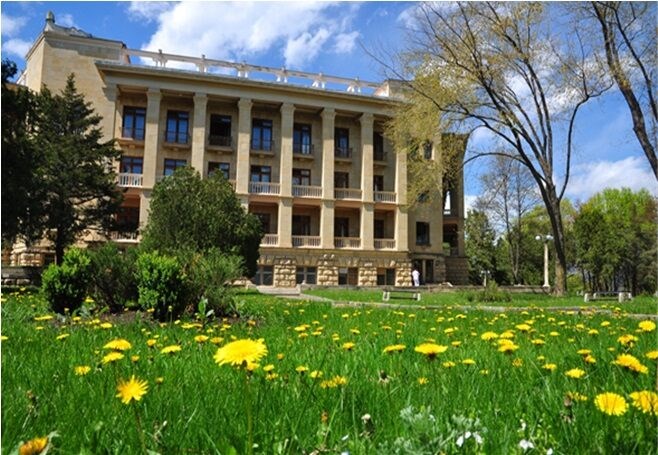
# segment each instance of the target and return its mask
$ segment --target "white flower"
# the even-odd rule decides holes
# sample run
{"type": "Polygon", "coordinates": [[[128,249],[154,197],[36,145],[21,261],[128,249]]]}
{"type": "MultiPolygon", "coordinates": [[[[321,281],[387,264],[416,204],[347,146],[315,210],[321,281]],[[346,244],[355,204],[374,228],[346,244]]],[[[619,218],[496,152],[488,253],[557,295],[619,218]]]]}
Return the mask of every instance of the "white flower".
{"type": "Polygon", "coordinates": [[[553,455],[553,449],[551,448],[549,448],[546,453],[546,455],[553,455]]]}
{"type": "Polygon", "coordinates": [[[477,444],[480,445],[483,443],[483,439],[480,435],[479,433],[473,433],[473,436],[477,444]]]}
{"type": "Polygon", "coordinates": [[[459,436],[456,442],[456,444],[458,447],[462,447],[463,443],[464,443],[464,439],[463,435],[461,436],[459,436]]]}
{"type": "Polygon", "coordinates": [[[519,447],[525,451],[526,450],[532,449],[534,448],[534,444],[530,441],[523,439],[519,442],[519,447]]]}

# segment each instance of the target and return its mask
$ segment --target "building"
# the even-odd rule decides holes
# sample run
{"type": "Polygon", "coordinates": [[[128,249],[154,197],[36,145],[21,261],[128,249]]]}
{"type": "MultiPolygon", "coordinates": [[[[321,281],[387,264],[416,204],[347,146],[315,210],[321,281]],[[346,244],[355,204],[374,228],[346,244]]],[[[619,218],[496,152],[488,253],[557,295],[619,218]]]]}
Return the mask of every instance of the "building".
{"type": "MultiPolygon", "coordinates": [[[[258,275],[252,279],[257,284],[290,287],[302,282],[324,285],[410,285],[412,267],[417,265],[425,282],[465,283],[467,274],[463,237],[463,178],[450,192],[450,202],[419,203],[409,208],[407,197],[407,154],[395,152],[383,133],[393,107],[400,102],[392,80],[378,84],[363,81],[193,57],[128,49],[123,42],[97,38],[77,29],[58,26],[50,12],[44,29],[26,56],[27,66],[19,82],[36,91],[45,84],[55,92],[63,88],[69,73],[75,73],[77,86],[103,118],[103,131],[115,138],[123,156],[118,166],[118,185],[125,188],[125,200],[118,218],[124,228],[110,237],[123,245],[139,242],[139,227],[146,224],[153,185],[180,166],[191,165],[204,176],[220,171],[231,181],[245,209],[261,218],[264,229],[258,275]]],[[[426,159],[441,159],[439,140],[423,151],[426,159]]]]}

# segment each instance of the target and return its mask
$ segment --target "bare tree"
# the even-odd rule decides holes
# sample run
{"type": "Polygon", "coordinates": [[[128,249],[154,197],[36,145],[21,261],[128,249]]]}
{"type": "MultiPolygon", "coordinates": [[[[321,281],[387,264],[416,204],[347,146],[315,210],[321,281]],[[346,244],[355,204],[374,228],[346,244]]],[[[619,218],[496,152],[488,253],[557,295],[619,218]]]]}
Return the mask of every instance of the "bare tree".
{"type": "Polygon", "coordinates": [[[423,3],[417,8],[416,24],[409,36],[410,47],[401,57],[398,77],[409,80],[408,102],[395,121],[401,129],[433,114],[435,128],[451,130],[483,128],[504,145],[504,151],[478,151],[465,161],[481,156],[494,155],[506,156],[527,168],[536,184],[551,222],[556,258],[555,274],[556,278],[555,293],[562,296],[566,290],[566,260],[564,232],[560,205],[569,179],[575,122],[580,107],[612,86],[603,72],[591,70],[598,64],[592,51],[575,29],[569,43],[565,39],[565,31],[551,22],[547,9],[561,7],[536,3],[474,3],[423,3]],[[565,141],[559,148],[555,145],[556,137],[565,141]]]}

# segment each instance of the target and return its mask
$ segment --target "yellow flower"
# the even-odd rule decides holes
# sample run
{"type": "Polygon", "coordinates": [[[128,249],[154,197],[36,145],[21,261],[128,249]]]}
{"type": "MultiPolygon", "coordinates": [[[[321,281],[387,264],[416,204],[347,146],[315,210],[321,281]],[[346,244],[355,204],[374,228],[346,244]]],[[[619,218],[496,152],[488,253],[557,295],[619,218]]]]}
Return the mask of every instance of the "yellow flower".
{"type": "Polygon", "coordinates": [[[277,360],[283,360],[285,356],[283,353],[278,353],[277,356],[277,360]]]}
{"type": "Polygon", "coordinates": [[[164,378],[162,377],[156,377],[155,379],[155,383],[158,384],[162,384],[164,382],[164,378]]]}
{"type": "Polygon", "coordinates": [[[213,344],[218,345],[222,343],[224,339],[221,337],[214,337],[210,339],[210,342],[213,344]]]}
{"type": "Polygon", "coordinates": [[[112,323],[106,322],[100,324],[100,327],[104,329],[109,329],[113,327],[112,323]]]}
{"type": "Polygon", "coordinates": [[[131,343],[124,339],[116,339],[109,342],[105,345],[103,347],[104,349],[108,349],[120,351],[125,351],[131,349],[132,346],[131,343]]]}
{"type": "Polygon", "coordinates": [[[583,402],[588,400],[588,396],[581,394],[577,392],[567,392],[567,397],[573,401],[578,401],[583,402]]]}
{"type": "Polygon", "coordinates": [[[313,379],[318,379],[322,377],[323,376],[323,372],[318,370],[314,370],[308,375],[313,379]]]}
{"type": "Polygon", "coordinates": [[[462,342],[460,341],[452,341],[451,344],[451,346],[455,347],[459,347],[460,346],[462,342]]]}
{"type": "Polygon", "coordinates": [[[484,333],[483,333],[480,338],[485,341],[489,341],[498,338],[498,334],[494,332],[489,331],[484,333]]]}
{"type": "Polygon", "coordinates": [[[351,342],[347,342],[343,344],[342,347],[345,350],[350,351],[355,347],[355,343],[351,342]]]}
{"type": "Polygon", "coordinates": [[[8,337],[4,335],[3,335],[1,336],[0,337],[0,341],[4,341],[8,340],[8,337]]]}
{"type": "Polygon", "coordinates": [[[180,345],[171,345],[163,348],[162,348],[160,352],[163,354],[171,354],[176,352],[180,352],[182,349],[180,345]]]}
{"type": "Polygon", "coordinates": [[[518,368],[523,366],[523,360],[519,358],[515,358],[512,363],[513,366],[518,368]]]}
{"type": "Polygon", "coordinates": [[[132,355],[134,356],[131,356],[131,361],[134,363],[136,363],[138,360],[139,362],[140,356],[136,355],[132,355]]]}
{"type": "Polygon", "coordinates": [[[131,400],[140,401],[143,395],[145,395],[148,389],[148,385],[146,381],[136,379],[134,374],[129,381],[123,381],[122,379],[117,387],[117,393],[116,397],[121,399],[122,403],[129,404],[131,400]]]}
{"type": "Polygon", "coordinates": [[[269,364],[267,365],[266,365],[262,368],[264,372],[268,373],[274,370],[274,368],[275,368],[273,364],[269,364]]]}
{"type": "Polygon", "coordinates": [[[642,390],[644,391],[634,392],[629,395],[633,401],[632,405],[644,413],[649,413],[658,416],[658,394],[652,391],[642,390]]]}
{"type": "Polygon", "coordinates": [[[530,342],[534,345],[544,345],[545,343],[546,342],[542,339],[534,339],[530,342]]]}
{"type": "Polygon", "coordinates": [[[557,365],[553,363],[547,363],[542,366],[542,369],[544,369],[552,372],[556,370],[557,369],[557,365]]]}
{"type": "Polygon", "coordinates": [[[581,369],[575,368],[567,371],[565,374],[568,377],[578,379],[582,378],[585,374],[585,371],[581,369]]]}
{"type": "Polygon", "coordinates": [[[19,451],[19,455],[36,455],[42,453],[48,444],[48,437],[43,437],[35,438],[26,442],[20,446],[19,451]]]}
{"type": "Polygon", "coordinates": [[[404,344],[396,344],[394,345],[390,345],[385,347],[383,351],[385,353],[392,354],[390,353],[400,352],[407,348],[404,344]]]}
{"type": "Polygon", "coordinates": [[[587,355],[584,357],[584,361],[587,363],[593,364],[596,363],[596,358],[591,355],[587,355]]]}
{"type": "Polygon", "coordinates": [[[256,340],[248,339],[240,339],[227,344],[223,347],[219,348],[214,357],[216,363],[222,365],[227,363],[234,366],[240,366],[246,362],[247,364],[257,362],[266,355],[268,351],[263,339],[256,340]]]}
{"type": "Polygon", "coordinates": [[[599,333],[600,332],[596,329],[591,329],[588,331],[588,335],[598,335],[599,333]]]}
{"type": "Polygon", "coordinates": [[[53,319],[53,316],[51,315],[46,315],[42,316],[34,317],[34,320],[37,321],[45,321],[53,319]]]}
{"type": "Polygon", "coordinates": [[[58,340],[63,340],[70,336],[70,334],[66,333],[59,335],[55,338],[58,340]]]}
{"type": "Polygon", "coordinates": [[[451,361],[447,361],[442,363],[442,366],[447,369],[448,368],[452,368],[456,366],[455,362],[451,361]]]}
{"type": "Polygon", "coordinates": [[[468,358],[463,360],[462,359],[462,364],[467,365],[475,365],[476,363],[474,359],[468,358]]]}
{"type": "Polygon", "coordinates": [[[608,321],[605,321],[601,322],[600,326],[602,327],[606,327],[610,325],[611,323],[608,321]]]}
{"type": "Polygon", "coordinates": [[[596,395],[595,404],[598,409],[605,414],[619,416],[624,414],[627,410],[628,406],[624,398],[620,395],[609,392],[596,395]]]}
{"type": "Polygon", "coordinates": [[[146,341],[148,347],[154,347],[157,342],[157,340],[155,339],[150,339],[146,341]]]}
{"type": "Polygon", "coordinates": [[[577,354],[585,356],[591,354],[592,351],[589,349],[581,349],[577,351],[577,354]]]}
{"type": "Polygon", "coordinates": [[[655,330],[656,328],[656,323],[650,320],[645,320],[638,323],[639,330],[640,329],[645,332],[651,332],[655,330]]]}
{"type": "Polygon", "coordinates": [[[102,362],[104,364],[106,364],[117,361],[124,358],[124,355],[119,352],[114,351],[109,353],[103,357],[102,362]]]}
{"type": "Polygon", "coordinates": [[[504,343],[499,346],[498,351],[503,353],[510,354],[515,351],[519,349],[519,346],[511,342],[506,342],[508,343],[504,343]]]}
{"type": "Polygon", "coordinates": [[[655,360],[658,359],[658,350],[652,350],[654,351],[650,351],[645,354],[645,357],[651,360],[655,360]]]}
{"type": "Polygon", "coordinates": [[[321,388],[334,388],[347,384],[347,378],[337,375],[330,379],[321,382],[320,385],[321,388]]]}
{"type": "Polygon", "coordinates": [[[530,331],[532,327],[528,324],[519,324],[515,326],[516,328],[517,329],[522,332],[526,332],[530,331]]]}
{"type": "Polygon", "coordinates": [[[638,359],[633,356],[629,354],[622,354],[617,356],[617,359],[611,363],[626,368],[631,371],[644,374],[648,374],[648,368],[640,363],[638,359]]]}
{"type": "Polygon", "coordinates": [[[433,360],[439,353],[443,353],[449,348],[446,346],[438,345],[434,343],[424,343],[415,347],[414,351],[424,355],[428,357],[428,359],[433,360]]]}
{"type": "Polygon", "coordinates": [[[76,375],[81,376],[83,376],[87,374],[91,371],[91,367],[87,366],[76,366],[74,369],[76,375]]]}
{"type": "Polygon", "coordinates": [[[207,341],[208,341],[209,337],[205,335],[198,335],[194,337],[195,342],[199,343],[203,343],[207,341]]]}
{"type": "Polygon", "coordinates": [[[421,385],[425,385],[429,383],[429,382],[428,378],[424,377],[419,377],[417,380],[418,384],[421,385]]]}
{"type": "Polygon", "coordinates": [[[308,367],[304,366],[297,366],[295,370],[297,373],[302,374],[306,373],[308,371],[308,367]]]}
{"type": "Polygon", "coordinates": [[[625,334],[627,335],[623,335],[618,338],[618,342],[624,346],[631,346],[639,339],[635,336],[630,334],[625,334]]]}

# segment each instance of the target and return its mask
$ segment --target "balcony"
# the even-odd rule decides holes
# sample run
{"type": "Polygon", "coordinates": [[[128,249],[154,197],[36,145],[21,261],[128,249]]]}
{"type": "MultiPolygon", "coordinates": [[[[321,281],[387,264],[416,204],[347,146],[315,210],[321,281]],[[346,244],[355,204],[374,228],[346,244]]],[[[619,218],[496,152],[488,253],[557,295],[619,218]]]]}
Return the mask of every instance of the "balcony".
{"type": "Polygon", "coordinates": [[[143,174],[125,173],[118,173],[118,186],[132,188],[141,188],[143,185],[143,174]]]}
{"type": "Polygon", "coordinates": [[[350,147],[336,147],[334,153],[336,160],[338,160],[351,161],[352,157],[353,149],[350,147]]]}
{"type": "Polygon", "coordinates": [[[187,149],[191,147],[191,138],[189,134],[185,132],[181,132],[165,131],[164,138],[164,147],[174,148],[187,149]]]}
{"type": "Polygon", "coordinates": [[[322,187],[315,186],[297,185],[292,185],[292,194],[294,197],[307,198],[322,198],[322,187]]]}
{"type": "Polygon", "coordinates": [[[232,137],[230,136],[213,135],[209,135],[208,140],[208,144],[210,148],[219,148],[221,149],[232,148],[232,137]]]}
{"type": "Polygon", "coordinates": [[[275,145],[273,140],[252,140],[251,145],[251,153],[263,157],[274,156],[274,145],[275,145]]]}
{"type": "Polygon", "coordinates": [[[268,233],[263,236],[260,243],[260,246],[277,246],[278,244],[278,234],[272,234],[268,233]]]}
{"type": "Polygon", "coordinates": [[[381,166],[382,165],[387,165],[387,154],[384,152],[378,152],[376,151],[373,156],[374,163],[381,166]]]}
{"type": "Polygon", "coordinates": [[[334,198],[338,200],[361,200],[362,193],[361,189],[349,188],[335,188],[334,193],[334,198]]]}
{"type": "Polygon", "coordinates": [[[278,195],[280,192],[280,184],[272,182],[249,182],[249,193],[252,194],[278,195]]]}
{"type": "Polygon", "coordinates": [[[313,159],[314,149],[314,144],[309,144],[293,143],[293,155],[295,158],[308,159],[313,159]]]}
{"type": "Polygon", "coordinates": [[[321,245],[321,241],[320,236],[303,236],[293,235],[292,238],[292,247],[313,248],[319,248],[321,245]]]}
{"type": "Polygon", "coordinates": [[[361,239],[357,237],[356,238],[348,237],[335,237],[334,242],[335,248],[340,249],[359,249],[361,246],[361,239]]]}
{"type": "Polygon", "coordinates": [[[376,202],[391,203],[395,203],[396,201],[396,192],[378,191],[374,191],[374,201],[376,202]]]}
{"type": "Polygon", "coordinates": [[[386,250],[395,249],[396,245],[396,240],[394,239],[374,239],[374,248],[377,250],[386,250]]]}
{"type": "Polygon", "coordinates": [[[126,232],[112,231],[109,236],[111,240],[120,243],[139,243],[139,231],[128,231],[126,232]]]}

